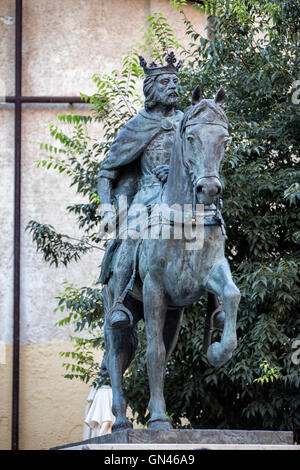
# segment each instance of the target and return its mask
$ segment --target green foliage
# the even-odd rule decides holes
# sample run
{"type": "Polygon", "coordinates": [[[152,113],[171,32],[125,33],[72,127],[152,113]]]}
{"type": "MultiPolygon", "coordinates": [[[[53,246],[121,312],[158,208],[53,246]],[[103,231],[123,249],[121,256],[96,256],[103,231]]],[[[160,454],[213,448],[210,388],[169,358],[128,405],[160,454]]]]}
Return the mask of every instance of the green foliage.
{"type": "Polygon", "coordinates": [[[254,383],[257,382],[262,384],[263,386],[264,382],[268,383],[270,379],[271,383],[272,382],[276,379],[280,379],[280,368],[276,366],[271,368],[267,361],[264,361],[261,365],[260,363],[260,368],[262,368],[264,372],[264,375],[253,380],[254,383]]]}
{"type": "MultiPolygon", "coordinates": [[[[99,152],[105,155],[108,151],[120,128],[132,117],[137,113],[138,108],[141,108],[142,104],[141,96],[137,91],[137,84],[140,78],[143,77],[143,71],[139,66],[138,50],[133,49],[123,60],[121,71],[114,71],[109,75],[94,75],[93,79],[97,87],[97,93],[90,97],[83,95],[86,99],[89,98],[94,116],[95,122],[101,121],[104,129],[104,139],[98,147],[99,152]]],[[[95,145],[94,150],[97,149],[97,142],[95,145]]]]}
{"type": "MultiPolygon", "coordinates": [[[[143,32],[143,45],[139,44],[125,59],[120,72],[94,77],[97,92],[90,97],[91,115],[85,116],[68,115],[59,119],[72,125],[73,135],[68,137],[56,127],[51,127],[51,134],[60,146],[42,146],[50,155],[38,164],[48,168],[53,168],[68,175],[71,184],[88,202],[66,208],[77,215],[78,224],[85,232],[85,244],[73,244],[69,237],[65,243],[53,228],[31,221],[29,225],[38,249],[49,263],[68,263],[84,254],[95,239],[100,219],[98,215],[97,178],[101,158],[105,156],[120,127],[141,107],[141,98],[138,92],[143,72],[138,66],[138,49],[161,64],[171,47],[185,60],[180,73],[180,108],[185,109],[190,103],[191,91],[199,83],[206,98],[212,98],[221,85],[225,88],[227,97],[225,110],[230,122],[232,142],[227,151],[223,169],[224,203],[223,213],[228,237],[227,252],[234,278],[242,293],[238,319],[238,347],[230,361],[220,368],[211,367],[202,351],[206,303],[204,298],[186,310],[177,346],[167,367],[165,387],[167,406],[175,426],[182,426],[183,417],[192,427],[246,429],[292,429],[300,426],[299,366],[291,361],[293,340],[300,338],[299,291],[299,182],[300,107],[291,101],[291,91],[299,73],[299,47],[300,1],[253,1],[249,2],[220,0],[210,20],[210,40],[201,37],[185,13],[181,13],[189,43],[186,49],[178,43],[166,19],[160,13],[149,17],[149,26],[143,32]],[[98,122],[104,127],[104,137],[100,143],[88,137],[87,127],[98,122]]],[[[146,369],[144,324],[139,324],[140,343],[136,357],[126,374],[124,383],[129,404],[140,423],[146,424],[149,393],[146,369]]],[[[101,321],[102,304],[99,288],[90,291],[79,289],[65,291],[59,298],[59,308],[65,307],[69,313],[62,323],[74,321],[76,326],[90,329],[101,321]]],[[[68,375],[95,380],[98,367],[93,368],[91,356],[85,351],[86,343],[78,341],[74,359],[80,369],[68,375]]],[[[103,342],[101,331],[95,329],[91,340],[98,348],[103,342]]],[[[179,9],[185,2],[171,2],[179,9]]]]}
{"type": "Polygon", "coordinates": [[[192,6],[196,8],[201,12],[206,14],[210,14],[214,13],[218,5],[218,1],[216,0],[189,0],[191,1],[183,0],[170,0],[170,4],[176,8],[178,12],[179,11],[184,7],[192,4],[192,6]]]}
{"type": "Polygon", "coordinates": [[[58,305],[55,311],[67,311],[68,315],[57,322],[57,326],[64,326],[68,324],[72,324],[75,332],[84,332],[85,337],[75,336],[70,337],[74,347],[74,351],[61,352],[60,355],[66,359],[72,359],[72,362],[62,362],[67,372],[65,378],[71,379],[78,378],[87,383],[92,380],[95,385],[99,383],[98,377],[100,366],[95,357],[97,352],[100,356],[100,350],[104,348],[103,325],[103,311],[102,296],[101,292],[98,288],[86,287],[77,288],[69,283],[64,282],[57,298],[58,305]]]}
{"type": "Polygon", "coordinates": [[[94,347],[90,345],[89,341],[78,337],[70,337],[74,344],[74,351],[62,352],[61,351],[60,356],[68,360],[72,359],[72,362],[63,362],[62,365],[66,369],[67,373],[63,376],[68,379],[72,379],[76,378],[86,383],[92,380],[95,380],[95,384],[97,384],[96,378],[100,367],[100,363],[96,362],[94,353],[95,351],[94,347]]]}
{"type": "Polygon", "coordinates": [[[154,13],[153,15],[148,17],[148,28],[143,28],[142,43],[137,44],[142,53],[146,53],[159,65],[165,65],[165,58],[171,50],[176,50],[180,48],[180,45],[176,39],[172,30],[161,13],[154,13]]]}
{"type": "Polygon", "coordinates": [[[41,224],[32,220],[27,225],[26,230],[32,233],[32,240],[36,243],[37,251],[43,253],[44,260],[50,263],[50,265],[55,264],[56,268],[60,262],[61,263],[66,266],[72,261],[78,261],[81,255],[93,247],[87,244],[83,239],[78,241],[75,245],[73,241],[75,239],[65,234],[57,233],[51,225],[41,224]]]}

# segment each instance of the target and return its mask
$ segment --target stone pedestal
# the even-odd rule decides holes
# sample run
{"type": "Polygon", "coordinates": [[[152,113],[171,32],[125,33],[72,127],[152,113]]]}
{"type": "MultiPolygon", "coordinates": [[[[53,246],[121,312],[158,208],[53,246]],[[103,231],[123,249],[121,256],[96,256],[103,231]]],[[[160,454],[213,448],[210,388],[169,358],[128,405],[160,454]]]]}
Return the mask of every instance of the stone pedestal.
{"type": "Polygon", "coordinates": [[[258,450],[291,449],[299,450],[299,446],[293,446],[293,433],[285,431],[268,431],[226,430],[201,430],[197,429],[185,430],[171,430],[165,431],[141,429],[132,429],[117,432],[93,438],[86,440],[52,448],[52,450],[71,450],[94,449],[112,450],[163,449],[189,450],[206,449],[254,449],[258,450]]]}

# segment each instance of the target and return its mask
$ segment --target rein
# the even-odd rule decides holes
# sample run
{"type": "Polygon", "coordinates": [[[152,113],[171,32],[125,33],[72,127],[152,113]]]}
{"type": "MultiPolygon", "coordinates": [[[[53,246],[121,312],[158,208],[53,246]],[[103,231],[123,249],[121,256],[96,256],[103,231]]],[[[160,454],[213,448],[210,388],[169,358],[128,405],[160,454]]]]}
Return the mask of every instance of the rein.
{"type": "MultiPolygon", "coordinates": [[[[180,135],[183,145],[183,134],[186,128],[194,125],[217,125],[222,127],[228,130],[228,125],[220,120],[214,121],[210,121],[193,119],[189,121],[188,120],[184,121],[182,126],[180,130],[180,135]]],[[[220,199],[218,196],[213,218],[214,217],[216,221],[215,223],[205,223],[204,221],[204,226],[209,225],[220,225],[223,234],[225,238],[227,238],[226,234],[224,221],[220,211],[221,208],[220,199]]],[[[200,179],[211,178],[216,178],[220,183],[220,179],[218,175],[213,174],[211,175],[207,175],[199,176],[193,183],[193,191],[192,214],[192,221],[196,221],[196,191],[197,185],[200,179]]],[[[212,216],[208,215],[205,215],[205,213],[208,209],[209,205],[204,205],[204,220],[212,216]]],[[[182,150],[182,156],[183,154],[183,148],[182,150]]]]}
{"type": "MultiPolygon", "coordinates": [[[[205,226],[209,226],[216,225],[220,226],[223,236],[227,239],[224,221],[220,211],[221,207],[221,202],[219,197],[217,197],[217,201],[212,209],[212,204],[204,204],[204,210],[201,214],[201,222],[205,226]]],[[[228,129],[226,123],[220,120],[214,121],[201,120],[193,119],[189,121],[183,118],[180,129],[179,135],[181,139],[181,151],[182,159],[184,154],[183,147],[183,135],[185,128],[194,125],[218,125],[228,129]]],[[[197,217],[199,214],[196,209],[197,204],[196,201],[196,189],[198,181],[205,178],[215,178],[220,182],[219,176],[214,174],[210,174],[194,178],[193,184],[193,194],[192,209],[191,213],[186,221],[194,226],[198,224],[197,217]]],[[[177,223],[185,223],[180,218],[181,222],[176,221],[170,217],[166,217],[166,213],[162,218],[162,214],[151,219],[151,226],[153,227],[157,225],[164,225],[164,224],[173,226],[177,223]]],[[[159,205],[162,201],[164,191],[166,187],[165,184],[159,194],[158,203],[159,205]]],[[[141,231],[149,228],[148,222],[141,231]]],[[[175,219],[175,211],[172,210],[175,219]]],[[[184,160],[182,165],[186,166],[184,160]]]]}

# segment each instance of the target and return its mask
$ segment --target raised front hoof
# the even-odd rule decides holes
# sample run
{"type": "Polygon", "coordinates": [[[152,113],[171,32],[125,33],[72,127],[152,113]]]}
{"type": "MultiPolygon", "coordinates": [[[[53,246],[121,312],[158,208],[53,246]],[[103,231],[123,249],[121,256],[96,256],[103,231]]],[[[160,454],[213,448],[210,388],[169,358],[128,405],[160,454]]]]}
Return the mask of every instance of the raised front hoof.
{"type": "Polygon", "coordinates": [[[227,362],[232,356],[232,352],[226,352],[220,342],[214,342],[214,343],[210,345],[207,351],[207,358],[209,362],[211,365],[216,367],[221,366],[227,362]]]}
{"type": "Polygon", "coordinates": [[[125,419],[127,420],[118,421],[116,420],[114,424],[112,426],[112,433],[128,429],[132,429],[133,427],[133,425],[129,420],[125,419]]]}
{"type": "Polygon", "coordinates": [[[115,310],[112,314],[109,321],[109,327],[112,329],[125,328],[130,326],[130,320],[128,316],[125,312],[120,310],[115,310]]]}
{"type": "Polygon", "coordinates": [[[148,429],[161,430],[169,430],[173,429],[173,427],[169,419],[150,419],[147,423],[147,427],[148,429]]]}

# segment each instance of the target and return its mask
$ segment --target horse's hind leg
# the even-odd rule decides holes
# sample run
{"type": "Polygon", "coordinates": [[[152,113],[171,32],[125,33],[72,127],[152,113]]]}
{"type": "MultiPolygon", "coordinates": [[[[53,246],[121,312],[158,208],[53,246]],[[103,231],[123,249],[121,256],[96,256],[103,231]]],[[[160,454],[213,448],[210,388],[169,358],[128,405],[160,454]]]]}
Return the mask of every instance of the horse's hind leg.
{"type": "Polygon", "coordinates": [[[109,338],[110,346],[108,360],[108,367],[113,394],[112,411],[115,417],[115,421],[112,428],[113,432],[128,428],[132,428],[132,423],[126,418],[126,400],[124,394],[122,385],[124,373],[128,367],[134,355],[134,352],[136,348],[136,342],[135,327],[119,329],[109,329],[109,338]]]}
{"type": "Polygon", "coordinates": [[[216,294],[220,297],[224,306],[225,314],[225,322],[223,331],[220,342],[215,342],[210,345],[207,352],[207,357],[210,363],[215,366],[223,365],[226,361],[230,359],[233,351],[236,347],[237,343],[236,332],[236,325],[237,311],[240,299],[240,294],[239,290],[233,282],[230,269],[227,260],[224,258],[214,266],[209,275],[206,288],[216,294]]]}
{"type": "MultiPolygon", "coordinates": [[[[115,421],[112,428],[112,432],[124,429],[132,428],[132,423],[126,417],[126,401],[122,387],[123,375],[133,358],[137,345],[136,322],[133,327],[121,329],[111,329],[106,319],[104,327],[105,341],[105,354],[102,362],[101,369],[102,376],[109,372],[113,395],[112,411],[115,417],[115,421]]],[[[106,313],[112,303],[112,293],[108,286],[105,286],[104,304],[106,313]]]]}
{"type": "Polygon", "coordinates": [[[147,424],[148,428],[155,429],[171,429],[172,427],[169,419],[166,414],[166,407],[163,394],[166,362],[166,350],[163,335],[167,306],[165,297],[162,291],[161,285],[153,281],[149,274],[147,273],[143,286],[144,315],[147,340],[147,363],[150,392],[150,399],[148,407],[151,417],[147,424]]]}

